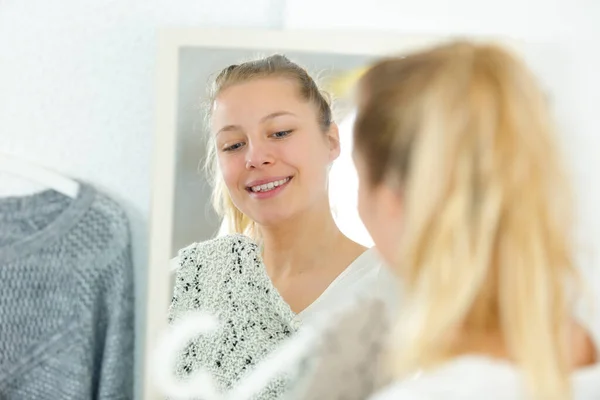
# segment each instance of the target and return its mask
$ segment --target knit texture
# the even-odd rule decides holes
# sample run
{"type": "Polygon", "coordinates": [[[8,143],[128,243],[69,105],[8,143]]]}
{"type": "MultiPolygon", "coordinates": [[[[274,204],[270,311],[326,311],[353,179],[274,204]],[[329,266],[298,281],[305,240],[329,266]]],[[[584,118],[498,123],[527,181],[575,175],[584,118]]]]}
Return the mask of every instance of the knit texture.
{"type": "MultiPolygon", "coordinates": [[[[217,332],[193,340],[178,359],[177,376],[184,380],[191,372],[201,367],[213,375],[219,390],[223,392],[230,389],[247,371],[258,363],[282,341],[296,331],[291,322],[295,315],[271,283],[260,257],[259,247],[246,236],[235,234],[192,245],[179,252],[179,267],[177,271],[175,288],[170,311],[171,323],[182,317],[190,310],[200,310],[210,313],[219,319],[221,325],[217,332]]],[[[264,399],[276,399],[284,392],[286,376],[273,380],[257,398],[264,399]]]]}
{"type": "Polygon", "coordinates": [[[128,221],[118,205],[86,184],[81,184],[78,198],[72,199],[50,190],[29,196],[0,199],[0,400],[34,400],[133,399],[134,316],[133,305],[133,282],[128,221]]]}

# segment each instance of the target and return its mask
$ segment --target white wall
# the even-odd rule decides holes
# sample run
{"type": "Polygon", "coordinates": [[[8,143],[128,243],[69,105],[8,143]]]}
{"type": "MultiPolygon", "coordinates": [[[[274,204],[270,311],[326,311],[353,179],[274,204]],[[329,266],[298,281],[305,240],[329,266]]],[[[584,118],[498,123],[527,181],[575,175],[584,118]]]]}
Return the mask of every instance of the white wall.
{"type": "Polygon", "coordinates": [[[569,2],[562,0],[516,0],[494,1],[460,0],[449,2],[438,0],[403,1],[373,0],[358,2],[343,2],[339,0],[289,0],[287,9],[285,26],[291,28],[313,28],[336,29],[344,28],[361,29],[389,30],[413,33],[464,34],[505,34],[532,37],[540,37],[557,36],[572,29],[569,23],[584,14],[577,8],[587,2],[590,6],[594,4],[595,0],[569,2]]]}
{"type": "MultiPolygon", "coordinates": [[[[126,0],[61,0],[57,2],[34,0],[5,0],[0,3],[0,150],[33,160],[69,175],[89,181],[122,203],[132,220],[138,281],[143,282],[145,278],[152,142],[154,132],[155,32],[161,26],[196,26],[279,27],[283,21],[283,0],[126,0]]],[[[600,203],[600,189],[593,172],[600,170],[600,142],[596,120],[600,89],[596,75],[600,69],[597,50],[592,60],[591,40],[599,40],[600,2],[593,0],[564,1],[552,0],[505,0],[496,2],[472,0],[369,1],[355,4],[340,0],[288,0],[285,24],[291,28],[368,29],[389,29],[412,33],[510,34],[532,40],[531,59],[553,90],[568,140],[568,147],[577,177],[584,231],[592,238],[592,245],[600,248],[600,214],[595,205],[600,203]]],[[[137,286],[138,299],[145,298],[144,286],[137,286]]],[[[14,182],[10,191],[24,190],[14,182]]],[[[139,312],[137,325],[142,327],[143,319],[139,312]]]]}
{"type": "MultiPolygon", "coordinates": [[[[275,0],[221,0],[217,1],[187,0],[61,0],[56,2],[35,0],[0,0],[0,150],[41,164],[93,184],[123,204],[131,219],[135,250],[138,308],[137,327],[143,327],[147,249],[147,235],[150,198],[152,144],[154,132],[156,29],[164,26],[193,27],[233,26],[238,27],[278,27],[282,21],[282,2],[275,0]]],[[[38,188],[0,175],[2,194],[25,193],[38,188]]],[[[139,332],[138,355],[142,348],[143,332],[139,332]]]]}
{"type": "Polygon", "coordinates": [[[574,176],[577,199],[582,263],[591,263],[600,268],[597,253],[595,261],[586,257],[591,254],[590,249],[600,249],[600,186],[597,174],[600,169],[600,127],[598,120],[600,109],[600,0],[514,0],[492,1],[468,0],[430,0],[410,1],[372,0],[354,3],[340,0],[288,0],[284,27],[292,29],[319,29],[335,31],[352,29],[386,31],[419,35],[502,35],[525,41],[526,59],[537,73],[552,95],[568,160],[574,176]]]}

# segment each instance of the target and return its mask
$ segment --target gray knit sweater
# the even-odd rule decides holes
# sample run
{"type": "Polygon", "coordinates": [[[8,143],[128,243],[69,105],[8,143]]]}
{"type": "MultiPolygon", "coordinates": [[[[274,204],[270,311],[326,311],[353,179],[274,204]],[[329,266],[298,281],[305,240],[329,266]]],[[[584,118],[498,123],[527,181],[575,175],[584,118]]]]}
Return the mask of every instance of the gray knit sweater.
{"type": "Polygon", "coordinates": [[[115,203],[86,184],[82,184],[78,198],[72,199],[50,190],[27,196],[0,199],[0,400],[40,400],[129,399],[133,398],[133,352],[134,338],[133,283],[128,222],[123,212],[115,203]]]}

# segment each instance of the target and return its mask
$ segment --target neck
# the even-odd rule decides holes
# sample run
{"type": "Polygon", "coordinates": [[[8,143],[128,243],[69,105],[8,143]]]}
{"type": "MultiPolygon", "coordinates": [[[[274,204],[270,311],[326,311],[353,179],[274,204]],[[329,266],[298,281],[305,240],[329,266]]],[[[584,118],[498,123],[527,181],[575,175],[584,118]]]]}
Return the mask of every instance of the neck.
{"type": "Polygon", "coordinates": [[[271,276],[291,275],[304,272],[323,262],[323,258],[345,238],[335,223],[327,199],[313,209],[275,226],[260,226],[260,232],[264,247],[263,258],[268,271],[271,276]]]}

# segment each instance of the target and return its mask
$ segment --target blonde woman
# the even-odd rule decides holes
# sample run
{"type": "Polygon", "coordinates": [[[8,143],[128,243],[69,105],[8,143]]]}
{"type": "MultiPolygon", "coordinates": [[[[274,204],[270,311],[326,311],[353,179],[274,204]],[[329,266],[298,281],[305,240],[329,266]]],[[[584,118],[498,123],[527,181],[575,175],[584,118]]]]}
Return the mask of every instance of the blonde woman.
{"type": "MultiPolygon", "coordinates": [[[[198,339],[190,344],[180,358],[178,373],[182,378],[201,368],[214,375],[219,390],[229,389],[283,340],[293,334],[300,326],[354,293],[370,292],[381,298],[394,298],[394,289],[376,253],[350,240],[336,226],[330,209],[328,193],[328,170],[340,152],[338,128],[333,120],[329,101],[305,70],[281,54],[227,67],[217,76],[211,94],[209,147],[211,151],[208,163],[214,180],[214,199],[216,208],[229,223],[234,234],[190,246],[179,251],[176,279],[170,317],[173,322],[193,310],[206,311],[218,317],[222,325],[216,334],[198,339]]],[[[279,398],[287,385],[278,380],[264,390],[259,398],[279,398]]]]}
{"type": "Polygon", "coordinates": [[[373,65],[358,84],[358,113],[354,129],[354,159],[359,176],[359,213],[384,260],[393,268],[403,285],[402,311],[387,359],[398,379],[373,398],[379,400],[414,399],[562,399],[592,400],[600,398],[600,318],[600,274],[575,268],[568,182],[557,150],[546,100],[530,71],[517,59],[500,47],[459,42],[400,58],[385,59],[373,65]]]}

